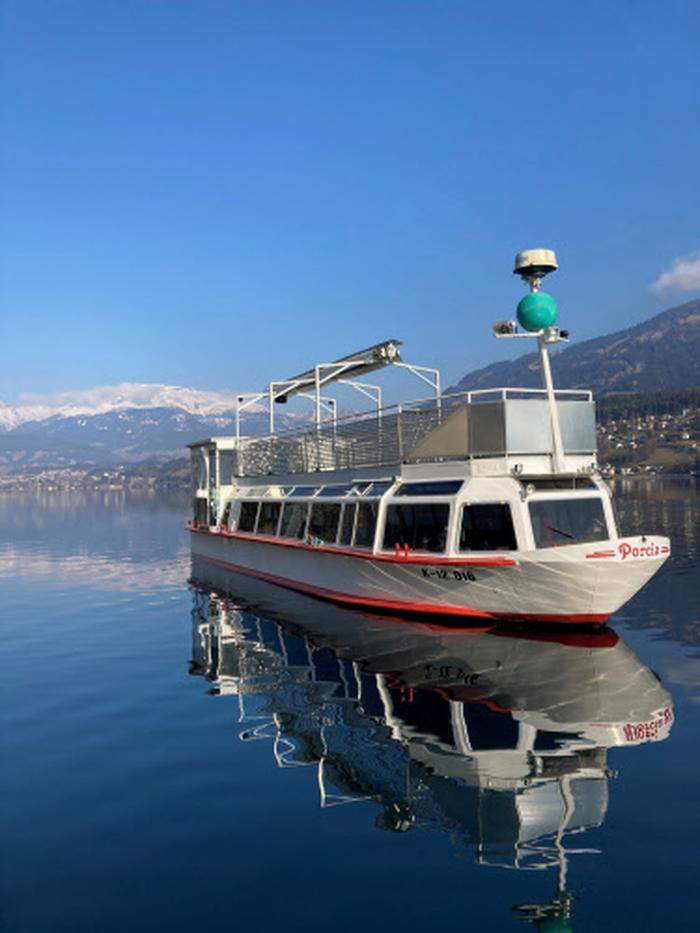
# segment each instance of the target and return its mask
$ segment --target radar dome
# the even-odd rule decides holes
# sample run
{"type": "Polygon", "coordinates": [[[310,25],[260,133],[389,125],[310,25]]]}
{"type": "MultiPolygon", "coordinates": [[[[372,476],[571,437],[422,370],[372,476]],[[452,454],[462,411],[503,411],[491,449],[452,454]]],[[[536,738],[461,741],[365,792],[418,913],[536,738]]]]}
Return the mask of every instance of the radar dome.
{"type": "Polygon", "coordinates": [[[531,332],[538,331],[551,326],[556,322],[558,313],[556,301],[550,294],[540,291],[528,293],[517,305],[517,318],[522,327],[531,332]]]}

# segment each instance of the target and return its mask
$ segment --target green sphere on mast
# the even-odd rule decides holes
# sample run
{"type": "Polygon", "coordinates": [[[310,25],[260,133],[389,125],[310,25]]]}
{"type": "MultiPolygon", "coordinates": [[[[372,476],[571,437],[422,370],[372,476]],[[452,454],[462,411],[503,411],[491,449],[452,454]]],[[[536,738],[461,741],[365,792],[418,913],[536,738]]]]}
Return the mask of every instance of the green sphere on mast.
{"type": "Polygon", "coordinates": [[[533,291],[522,298],[517,307],[517,318],[522,327],[527,331],[534,332],[553,326],[557,319],[558,312],[556,300],[547,293],[540,291],[533,291]]]}

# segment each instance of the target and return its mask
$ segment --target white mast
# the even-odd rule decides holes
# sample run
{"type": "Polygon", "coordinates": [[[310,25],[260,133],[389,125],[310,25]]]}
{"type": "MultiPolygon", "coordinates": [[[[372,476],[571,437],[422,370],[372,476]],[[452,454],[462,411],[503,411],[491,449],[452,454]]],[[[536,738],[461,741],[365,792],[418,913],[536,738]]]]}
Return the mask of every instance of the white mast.
{"type": "Polygon", "coordinates": [[[549,411],[552,440],[552,465],[554,473],[562,473],[565,469],[565,459],[557,401],[551,373],[548,345],[568,340],[568,332],[554,326],[557,318],[557,306],[555,300],[549,295],[539,290],[543,277],[557,269],[558,265],[554,251],[547,249],[531,249],[516,254],[514,273],[519,275],[529,286],[530,292],[518,305],[517,317],[525,330],[519,332],[515,321],[496,321],[493,326],[493,333],[497,338],[530,337],[537,339],[549,411]]]}

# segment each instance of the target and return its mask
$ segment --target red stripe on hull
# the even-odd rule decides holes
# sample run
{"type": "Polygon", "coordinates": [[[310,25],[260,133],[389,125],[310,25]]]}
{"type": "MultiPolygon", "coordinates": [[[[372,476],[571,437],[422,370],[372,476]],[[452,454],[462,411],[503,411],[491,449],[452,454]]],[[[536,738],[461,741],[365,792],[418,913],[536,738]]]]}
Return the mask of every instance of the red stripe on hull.
{"type": "Polygon", "coordinates": [[[469,618],[480,618],[496,621],[500,620],[557,623],[580,624],[602,624],[609,618],[609,614],[550,614],[546,615],[526,613],[492,613],[482,610],[446,604],[416,603],[406,601],[381,599],[353,595],[330,590],[202,554],[195,554],[196,557],[222,567],[280,586],[333,602],[355,607],[401,612],[416,615],[439,615],[469,618]]]}
{"type": "Polygon", "coordinates": [[[188,526],[188,530],[194,533],[207,534],[283,547],[301,549],[310,553],[333,554],[360,559],[402,564],[492,567],[505,567],[516,566],[517,560],[505,557],[472,557],[466,558],[419,555],[398,556],[382,553],[364,552],[332,545],[308,545],[300,541],[240,532],[212,532],[208,529],[188,526]]]}

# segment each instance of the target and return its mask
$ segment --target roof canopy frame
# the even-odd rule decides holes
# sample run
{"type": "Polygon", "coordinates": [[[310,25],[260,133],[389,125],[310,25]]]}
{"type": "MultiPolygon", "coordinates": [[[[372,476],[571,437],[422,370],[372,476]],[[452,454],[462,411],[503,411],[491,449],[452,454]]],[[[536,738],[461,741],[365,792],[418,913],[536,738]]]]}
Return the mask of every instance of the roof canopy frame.
{"type": "Polygon", "coordinates": [[[337,419],[337,400],[321,394],[322,388],[334,382],[348,386],[374,401],[378,413],[382,411],[382,389],[379,385],[362,382],[350,377],[374,371],[391,365],[403,368],[431,386],[435,393],[439,406],[441,393],[440,370],[404,362],[401,358],[398,348],[401,344],[401,340],[391,339],[330,362],[316,363],[311,369],[287,379],[271,381],[263,392],[242,394],[236,397],[236,440],[240,440],[240,412],[261,400],[267,400],[269,435],[275,434],[275,421],[274,406],[294,394],[313,399],[315,404],[315,425],[321,427],[323,409],[330,412],[335,423],[337,419]]]}

